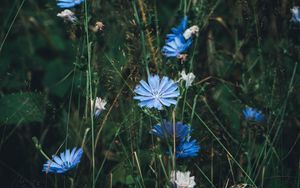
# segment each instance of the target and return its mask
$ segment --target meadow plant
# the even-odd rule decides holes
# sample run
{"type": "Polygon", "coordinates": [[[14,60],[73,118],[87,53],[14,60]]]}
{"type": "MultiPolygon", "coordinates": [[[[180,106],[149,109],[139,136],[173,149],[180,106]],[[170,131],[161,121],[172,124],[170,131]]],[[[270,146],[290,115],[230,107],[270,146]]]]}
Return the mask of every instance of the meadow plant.
{"type": "Polygon", "coordinates": [[[271,188],[300,187],[299,116],[300,95],[298,62],[300,62],[299,9],[295,2],[285,0],[269,1],[171,0],[162,1],[142,0],[111,0],[107,1],[75,0],[10,1],[4,0],[1,4],[0,15],[3,20],[0,38],[0,94],[0,171],[1,187],[108,187],[177,188],[210,187],[238,188],[257,187],[271,188]],[[46,153],[54,153],[50,158],[46,153]]]}

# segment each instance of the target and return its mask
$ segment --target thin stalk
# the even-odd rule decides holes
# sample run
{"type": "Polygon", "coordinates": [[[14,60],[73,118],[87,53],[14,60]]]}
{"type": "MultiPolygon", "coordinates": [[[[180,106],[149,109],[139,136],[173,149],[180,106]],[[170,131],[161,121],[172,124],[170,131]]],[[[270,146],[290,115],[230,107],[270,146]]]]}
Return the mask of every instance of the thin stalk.
{"type": "Polygon", "coordinates": [[[172,160],[173,167],[174,172],[176,169],[176,122],[175,115],[176,117],[175,110],[173,110],[172,115],[173,131],[173,153],[172,157],[173,161],[172,160]]]}
{"type": "Polygon", "coordinates": [[[118,99],[122,93],[123,90],[126,85],[127,84],[123,84],[123,85],[119,92],[115,98],[112,104],[104,118],[96,135],[95,144],[95,149],[96,149],[98,142],[100,138],[100,134],[107,120],[107,119],[111,112],[118,99]]]}
{"type": "Polygon", "coordinates": [[[157,0],[155,0],[154,3],[154,16],[155,20],[156,34],[156,46],[160,46],[160,40],[159,29],[158,20],[157,5],[157,0]]]}
{"type": "Polygon", "coordinates": [[[21,4],[18,9],[9,27],[8,31],[7,31],[3,40],[1,43],[0,48],[0,55],[2,51],[2,49],[9,34],[14,24],[17,17],[18,17],[19,13],[23,6],[25,2],[25,0],[23,0],[21,3],[21,4]]]}
{"type": "Polygon", "coordinates": [[[152,71],[157,72],[158,70],[158,64],[156,60],[156,50],[153,44],[152,35],[151,31],[148,27],[147,19],[146,15],[146,11],[143,0],[138,0],[138,3],[142,18],[143,23],[145,27],[146,38],[148,47],[150,52],[150,56],[152,61],[152,65],[154,70],[152,71]]]}
{"type": "MultiPolygon", "coordinates": [[[[87,119],[88,115],[88,109],[89,99],[88,101],[89,97],[88,94],[86,94],[85,99],[86,100],[85,105],[85,113],[84,118],[87,119]]],[[[89,90],[89,82],[88,75],[88,71],[86,71],[87,78],[86,81],[86,92],[90,91],[89,90]]]]}
{"type": "MultiPolygon", "coordinates": [[[[296,179],[298,179],[297,183],[297,187],[300,187],[300,169],[299,167],[298,170],[298,178],[296,179]]],[[[300,161],[298,165],[300,167],[300,161]]]]}
{"type": "Polygon", "coordinates": [[[188,0],[184,0],[184,16],[186,16],[187,12],[187,2],[186,1],[188,0]]]}
{"type": "MultiPolygon", "coordinates": [[[[149,66],[148,62],[146,58],[147,57],[146,50],[145,34],[143,30],[141,30],[141,40],[142,48],[142,52],[144,59],[144,63],[147,65],[145,66],[147,75],[148,77],[150,74],[149,66]]],[[[137,8],[135,3],[133,1],[132,3],[134,11],[134,13],[136,20],[139,25],[142,25],[141,21],[139,17],[137,8]]]]}
{"type": "Polygon", "coordinates": [[[69,126],[70,119],[71,107],[73,92],[74,85],[75,73],[75,68],[73,72],[72,70],[71,73],[73,73],[73,76],[72,81],[70,94],[68,108],[67,124],[66,127],[66,136],[65,141],[66,139],[65,149],[67,149],[68,142],[69,126]]]}
{"type": "Polygon", "coordinates": [[[160,154],[158,157],[161,165],[162,167],[163,172],[166,178],[169,179],[169,177],[166,172],[166,170],[163,163],[161,156],[160,154]]]}
{"type": "MultiPolygon", "coordinates": [[[[96,176],[96,180],[98,179],[102,170],[107,159],[107,153],[106,153],[102,163],[101,164],[101,165],[98,171],[96,176]]],[[[110,150],[112,146],[113,145],[115,140],[119,135],[121,128],[120,126],[116,131],[116,132],[113,139],[108,148],[110,150]]]]}
{"type": "MultiPolygon", "coordinates": [[[[89,32],[88,27],[89,29],[88,22],[88,5],[86,0],[85,3],[85,7],[84,5],[85,11],[85,22],[84,24],[86,36],[87,51],[88,61],[88,70],[87,74],[88,82],[88,88],[87,95],[89,96],[88,101],[90,101],[93,99],[92,84],[92,79],[91,56],[91,45],[89,39],[89,32]]],[[[94,129],[93,112],[91,109],[90,114],[91,124],[91,128],[92,140],[91,138],[92,146],[92,187],[94,188],[95,186],[95,149],[94,144],[95,146],[94,129]]],[[[85,107],[88,108],[88,106],[85,107]]]]}
{"type": "Polygon", "coordinates": [[[134,152],[134,155],[138,168],[142,181],[143,187],[145,187],[144,181],[141,170],[140,165],[140,161],[139,163],[138,157],[136,152],[134,152]]]}
{"type": "Polygon", "coordinates": [[[184,119],[184,113],[186,100],[188,88],[187,87],[185,91],[184,89],[184,97],[182,111],[181,118],[182,123],[184,119]]]}
{"type": "Polygon", "coordinates": [[[192,110],[190,121],[191,126],[192,124],[193,119],[195,112],[195,110],[197,102],[198,94],[196,94],[194,98],[192,110]]]}
{"type": "Polygon", "coordinates": [[[195,164],[196,167],[204,177],[211,185],[211,186],[215,188],[216,187],[213,183],[209,178],[209,176],[208,178],[205,174],[197,164],[195,164]]]}

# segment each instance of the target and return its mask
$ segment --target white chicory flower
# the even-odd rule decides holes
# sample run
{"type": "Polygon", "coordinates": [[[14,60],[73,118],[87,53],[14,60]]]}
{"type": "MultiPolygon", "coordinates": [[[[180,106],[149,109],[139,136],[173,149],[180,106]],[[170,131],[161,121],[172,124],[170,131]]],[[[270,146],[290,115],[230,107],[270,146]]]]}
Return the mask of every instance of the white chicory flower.
{"type": "Polygon", "coordinates": [[[184,80],[186,83],[185,87],[187,88],[191,86],[192,86],[192,82],[194,81],[195,77],[195,76],[192,72],[187,74],[186,73],[184,69],[181,73],[181,78],[178,80],[184,80]]]}
{"type": "Polygon", "coordinates": [[[77,21],[77,19],[74,13],[75,12],[70,11],[72,10],[66,9],[61,12],[57,14],[57,16],[63,18],[65,22],[69,21],[73,23],[76,21],[77,21]]]}
{"type": "Polygon", "coordinates": [[[198,36],[199,28],[198,26],[194,25],[184,31],[183,35],[186,40],[187,40],[193,36],[191,35],[195,35],[198,36]]]}
{"type": "Polygon", "coordinates": [[[194,176],[190,177],[190,173],[189,171],[185,172],[177,171],[172,171],[171,174],[171,178],[170,180],[172,184],[176,186],[176,188],[193,188],[196,184],[194,180],[194,176]]]}
{"type": "Polygon", "coordinates": [[[98,117],[102,111],[106,109],[105,106],[107,103],[108,102],[104,99],[99,98],[101,97],[96,97],[96,100],[94,105],[94,100],[91,100],[91,105],[94,113],[95,117],[98,117]]]}
{"type": "Polygon", "coordinates": [[[300,20],[299,7],[298,6],[294,6],[291,10],[290,8],[292,15],[291,21],[296,22],[298,22],[299,24],[300,20]]]}

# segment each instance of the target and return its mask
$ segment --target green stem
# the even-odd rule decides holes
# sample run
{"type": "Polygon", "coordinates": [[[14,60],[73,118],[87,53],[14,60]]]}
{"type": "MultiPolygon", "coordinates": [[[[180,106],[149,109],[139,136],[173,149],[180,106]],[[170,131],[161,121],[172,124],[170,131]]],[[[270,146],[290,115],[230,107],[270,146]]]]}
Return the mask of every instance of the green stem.
{"type": "Polygon", "coordinates": [[[162,168],[164,174],[167,180],[168,178],[169,180],[169,177],[166,172],[166,169],[165,168],[161,157],[163,156],[159,155],[158,157],[162,168]]]}
{"type": "MultiPolygon", "coordinates": [[[[88,88],[87,94],[90,102],[93,98],[92,85],[92,79],[91,56],[91,45],[89,40],[88,21],[88,8],[87,1],[85,1],[85,24],[84,22],[86,37],[87,48],[88,62],[88,73],[87,71],[88,85],[90,87],[86,87],[88,88]]],[[[95,151],[94,144],[95,146],[94,130],[93,113],[92,109],[90,112],[91,126],[91,132],[92,136],[91,140],[92,144],[92,187],[94,188],[95,186],[95,151]]],[[[86,108],[89,108],[89,106],[86,106],[86,108]]]]}
{"type": "Polygon", "coordinates": [[[184,92],[184,97],[182,111],[181,117],[182,115],[181,119],[182,123],[184,119],[184,113],[186,100],[188,88],[187,87],[185,91],[184,89],[185,94],[184,92]]]}
{"type": "Polygon", "coordinates": [[[188,0],[184,0],[184,16],[186,16],[187,12],[187,2],[186,1],[188,0]]]}

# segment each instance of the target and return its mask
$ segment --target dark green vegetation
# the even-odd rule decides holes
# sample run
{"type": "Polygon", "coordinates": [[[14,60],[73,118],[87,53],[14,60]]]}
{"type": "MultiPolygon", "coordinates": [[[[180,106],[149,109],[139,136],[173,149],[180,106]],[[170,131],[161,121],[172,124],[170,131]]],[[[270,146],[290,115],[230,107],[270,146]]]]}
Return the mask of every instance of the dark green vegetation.
{"type": "MultiPolygon", "coordinates": [[[[176,120],[191,124],[193,131],[192,136],[198,140],[202,148],[198,157],[176,161],[180,170],[189,170],[195,178],[198,187],[228,187],[240,183],[245,183],[259,187],[274,188],[300,187],[300,172],[299,168],[300,148],[300,74],[299,70],[300,50],[300,24],[292,23],[290,10],[295,4],[300,6],[300,2],[284,0],[239,0],[235,1],[209,0],[152,0],[144,1],[143,10],[137,0],[89,0],[86,18],[84,5],[77,7],[75,12],[79,20],[77,25],[65,23],[56,15],[60,10],[53,1],[43,0],[2,0],[0,6],[0,164],[0,187],[92,187],[93,178],[98,187],[167,187],[169,180],[163,172],[171,170],[171,159],[165,156],[156,139],[149,134],[149,130],[157,121],[158,113],[154,111],[143,111],[132,98],[134,95],[132,91],[138,81],[147,77],[147,68],[161,75],[167,75],[175,80],[179,78],[179,72],[184,68],[195,73],[196,79],[193,86],[186,91],[182,90],[182,97],[176,108],[176,120]],[[189,17],[189,25],[198,25],[200,29],[199,35],[188,52],[188,60],[182,64],[177,60],[162,57],[160,50],[164,43],[165,36],[173,26],[177,25],[184,14],[184,9],[189,17]],[[56,152],[60,146],[70,148],[83,145],[84,155],[78,167],[64,175],[45,174],[41,172],[43,164],[46,160],[36,148],[31,138],[36,136],[44,151],[49,157],[56,152]],[[89,96],[106,98],[109,103],[98,119],[91,122],[89,96]],[[242,110],[247,105],[263,111],[267,121],[259,124],[243,121],[242,110]],[[96,21],[102,21],[105,26],[103,31],[95,33],[86,28],[94,25],[96,21]],[[92,123],[94,128],[95,146],[95,166],[92,165],[92,123]]],[[[171,120],[172,115],[165,112],[161,114],[171,120]]]]}

